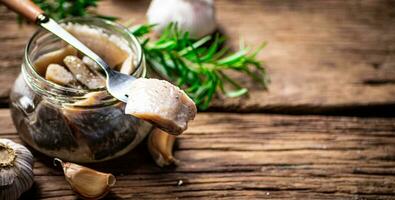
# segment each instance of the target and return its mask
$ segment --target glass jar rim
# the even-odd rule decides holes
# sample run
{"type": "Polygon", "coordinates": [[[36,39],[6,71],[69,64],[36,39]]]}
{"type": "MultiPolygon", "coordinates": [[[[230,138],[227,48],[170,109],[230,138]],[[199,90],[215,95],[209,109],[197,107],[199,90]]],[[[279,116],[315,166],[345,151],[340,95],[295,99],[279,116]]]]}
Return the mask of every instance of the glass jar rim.
{"type": "MultiPolygon", "coordinates": [[[[112,27],[123,33],[129,38],[123,38],[125,39],[133,44],[135,48],[135,53],[137,60],[137,64],[135,70],[130,74],[132,75],[140,70],[141,67],[143,67],[144,57],[143,51],[138,39],[128,30],[128,28],[118,23],[108,20],[100,18],[94,17],[74,17],[68,18],[58,21],[59,24],[73,23],[79,24],[78,23],[84,24],[93,23],[91,24],[99,23],[103,23],[112,27]]],[[[67,87],[59,85],[47,80],[43,77],[36,71],[34,67],[34,63],[29,54],[30,50],[40,35],[46,32],[46,30],[40,27],[31,37],[28,42],[24,50],[24,60],[27,64],[27,67],[30,73],[42,83],[49,87],[54,89],[60,91],[70,94],[78,94],[78,96],[82,96],[91,92],[100,91],[106,90],[106,87],[95,90],[79,88],[75,88],[67,87]]],[[[26,74],[26,70],[25,67],[22,67],[22,73],[26,74]]],[[[29,81],[26,80],[29,85],[29,81]]],[[[48,91],[42,91],[45,92],[50,92],[48,91]]]]}

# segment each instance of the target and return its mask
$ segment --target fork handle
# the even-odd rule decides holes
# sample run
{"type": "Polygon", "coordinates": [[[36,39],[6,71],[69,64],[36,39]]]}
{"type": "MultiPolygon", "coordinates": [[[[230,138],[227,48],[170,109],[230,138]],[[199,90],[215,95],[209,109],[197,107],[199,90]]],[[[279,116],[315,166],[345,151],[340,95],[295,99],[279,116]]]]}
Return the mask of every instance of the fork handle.
{"type": "Polygon", "coordinates": [[[25,18],[33,22],[37,22],[39,16],[43,14],[44,13],[40,7],[35,4],[30,0],[0,0],[0,2],[6,6],[10,9],[21,15],[25,18]]]}

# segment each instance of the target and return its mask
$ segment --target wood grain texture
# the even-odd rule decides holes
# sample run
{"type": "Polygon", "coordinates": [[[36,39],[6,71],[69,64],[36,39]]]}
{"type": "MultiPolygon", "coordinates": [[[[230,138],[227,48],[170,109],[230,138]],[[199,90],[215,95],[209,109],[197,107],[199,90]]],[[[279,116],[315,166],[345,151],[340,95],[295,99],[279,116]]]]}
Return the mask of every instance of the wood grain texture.
{"type": "MultiPolygon", "coordinates": [[[[366,118],[344,117],[301,116],[250,114],[200,113],[190,126],[187,132],[179,137],[175,150],[175,157],[182,161],[178,167],[161,169],[155,166],[143,144],[127,155],[109,162],[91,165],[90,166],[99,170],[115,173],[117,182],[107,199],[173,199],[180,198],[203,199],[217,198],[236,199],[275,199],[279,198],[292,199],[326,199],[330,198],[345,199],[395,199],[395,118],[366,118]],[[183,181],[182,186],[176,186],[179,180],[183,181]]],[[[35,185],[28,193],[24,194],[24,199],[40,198],[45,199],[76,199],[59,170],[53,167],[50,159],[35,152],[36,160],[34,169],[35,177],[35,185]]],[[[0,136],[20,142],[10,119],[9,110],[3,109],[0,113],[0,136]]]]}
{"type": "MultiPolygon", "coordinates": [[[[253,88],[249,99],[230,99],[225,101],[225,105],[231,108],[250,111],[263,110],[289,111],[293,110],[324,111],[354,107],[363,107],[383,105],[393,105],[395,101],[395,33],[395,1],[311,1],[307,0],[297,1],[281,1],[269,0],[267,1],[242,1],[235,7],[236,1],[218,1],[220,9],[218,14],[221,25],[230,36],[232,43],[236,43],[239,36],[245,38],[246,42],[255,44],[263,40],[268,41],[268,46],[261,55],[262,59],[266,61],[269,73],[273,79],[268,92],[263,91],[253,88]]],[[[217,102],[213,106],[222,107],[221,102],[217,102]]]]}
{"type": "MultiPolygon", "coordinates": [[[[352,0],[348,1],[338,0],[325,1],[321,0],[302,0],[298,1],[288,0],[279,1],[273,0],[216,0],[217,13],[220,30],[230,38],[230,45],[236,47],[241,36],[248,43],[256,46],[263,41],[269,42],[267,48],[258,56],[265,61],[272,81],[268,91],[264,91],[254,86],[252,82],[237,74],[232,75],[239,78],[242,82],[252,89],[249,97],[230,99],[218,98],[213,104],[211,108],[217,110],[259,112],[263,111],[303,113],[327,113],[339,111],[345,113],[350,109],[358,110],[382,108],[382,110],[395,109],[395,0],[352,0]]],[[[19,71],[23,49],[34,28],[29,26],[18,26],[14,20],[15,16],[0,6],[0,21],[5,31],[0,32],[0,46],[4,51],[0,55],[0,102],[7,102],[9,90],[16,75],[19,71]]],[[[123,20],[131,19],[136,23],[145,22],[145,11],[149,4],[148,0],[108,0],[102,2],[99,7],[100,13],[119,16],[123,20]]]]}

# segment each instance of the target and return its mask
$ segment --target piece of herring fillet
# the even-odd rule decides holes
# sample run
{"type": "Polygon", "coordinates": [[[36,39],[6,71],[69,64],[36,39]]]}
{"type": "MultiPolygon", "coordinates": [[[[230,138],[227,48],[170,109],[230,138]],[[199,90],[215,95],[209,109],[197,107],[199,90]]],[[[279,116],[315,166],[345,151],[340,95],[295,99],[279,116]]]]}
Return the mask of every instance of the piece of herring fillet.
{"type": "Polygon", "coordinates": [[[66,56],[63,61],[70,71],[74,76],[77,80],[86,86],[90,89],[94,89],[101,88],[105,87],[105,81],[104,77],[102,77],[95,72],[91,71],[78,57],[74,56],[66,56]]]}
{"type": "Polygon", "coordinates": [[[68,85],[69,85],[76,81],[73,76],[70,72],[66,70],[66,68],[60,65],[56,64],[49,64],[46,71],[45,76],[46,79],[54,83],[65,86],[68,85]]]}
{"type": "Polygon", "coordinates": [[[132,83],[129,91],[127,91],[128,97],[128,101],[125,109],[125,113],[150,122],[159,128],[173,135],[178,135],[187,129],[187,125],[190,120],[193,120],[196,114],[197,110],[195,103],[179,88],[164,80],[140,78],[132,83]]]}
{"type": "Polygon", "coordinates": [[[34,61],[34,65],[35,69],[40,75],[44,76],[48,66],[51,64],[56,64],[63,65],[63,58],[69,55],[73,55],[76,56],[77,54],[77,50],[73,47],[69,45],[65,47],[57,50],[46,53],[40,56],[34,61]]]}

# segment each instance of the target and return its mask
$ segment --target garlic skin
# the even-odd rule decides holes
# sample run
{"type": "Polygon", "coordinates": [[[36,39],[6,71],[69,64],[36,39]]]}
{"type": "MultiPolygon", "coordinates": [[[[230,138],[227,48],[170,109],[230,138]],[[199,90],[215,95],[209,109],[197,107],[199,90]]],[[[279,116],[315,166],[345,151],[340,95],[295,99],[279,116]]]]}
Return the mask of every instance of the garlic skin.
{"type": "Polygon", "coordinates": [[[101,199],[109,192],[111,187],[115,184],[116,180],[112,174],[108,173],[103,173],[83,166],[68,162],[64,162],[57,158],[54,159],[54,164],[60,163],[62,167],[64,172],[65,178],[71,187],[74,192],[78,194],[81,198],[86,199],[101,199]]]}
{"type": "Polygon", "coordinates": [[[31,152],[24,146],[7,139],[0,139],[0,200],[15,200],[19,198],[21,194],[30,189],[33,184],[34,180],[33,167],[33,156],[31,152]]]}
{"type": "Polygon", "coordinates": [[[149,151],[157,165],[161,167],[163,167],[168,166],[173,164],[178,165],[179,161],[173,157],[173,153],[172,152],[174,143],[176,139],[176,136],[167,133],[158,128],[155,128],[150,134],[148,140],[148,147],[149,151]]]}
{"type": "Polygon", "coordinates": [[[161,33],[165,27],[169,25],[172,22],[176,22],[179,29],[183,32],[189,32],[191,38],[198,39],[209,34],[213,33],[216,28],[215,9],[214,5],[213,0],[152,0],[152,1],[147,12],[148,22],[156,25],[154,28],[156,32],[161,33]]]}

